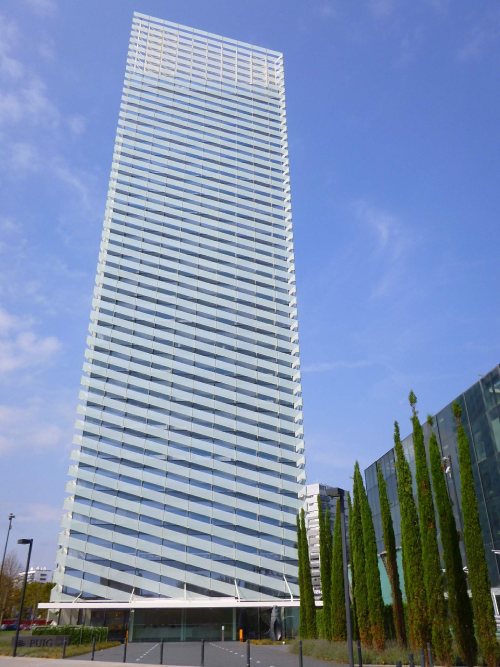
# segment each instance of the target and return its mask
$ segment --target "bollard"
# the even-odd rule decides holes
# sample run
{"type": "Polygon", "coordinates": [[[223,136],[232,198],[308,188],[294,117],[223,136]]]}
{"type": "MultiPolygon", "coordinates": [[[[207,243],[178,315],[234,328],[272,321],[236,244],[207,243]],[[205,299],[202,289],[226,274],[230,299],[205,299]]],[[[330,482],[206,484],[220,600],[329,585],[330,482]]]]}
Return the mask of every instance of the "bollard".
{"type": "Polygon", "coordinates": [[[300,640],[299,643],[299,667],[303,667],[303,649],[302,640],[300,640]]]}
{"type": "Polygon", "coordinates": [[[246,667],[250,667],[250,640],[247,640],[246,645],[247,643],[246,650],[246,667]]]}
{"type": "Polygon", "coordinates": [[[96,642],[96,638],[94,637],[93,636],[92,645],[92,649],[91,660],[94,661],[95,655],[96,642]]]}
{"type": "Polygon", "coordinates": [[[426,667],[425,662],[425,651],[423,647],[421,650],[421,667],[426,667]]]}
{"type": "Polygon", "coordinates": [[[202,639],[201,644],[201,667],[204,667],[205,653],[205,641],[206,640],[202,639]]]}
{"type": "Polygon", "coordinates": [[[163,665],[164,647],[164,641],[162,638],[160,646],[160,665],[163,665]]]}
{"type": "Polygon", "coordinates": [[[357,647],[358,657],[359,667],[363,667],[362,651],[361,642],[358,638],[357,643],[357,647]]]}
{"type": "Polygon", "coordinates": [[[429,667],[434,667],[432,650],[431,645],[430,643],[427,643],[427,649],[428,655],[429,667]]]}
{"type": "Polygon", "coordinates": [[[123,663],[126,663],[127,659],[127,645],[128,643],[125,638],[124,644],[123,659],[123,663]]]}
{"type": "Polygon", "coordinates": [[[414,657],[413,653],[409,653],[409,667],[415,667],[414,657]]]}
{"type": "Polygon", "coordinates": [[[62,655],[62,659],[65,659],[66,657],[66,649],[67,643],[66,639],[63,640],[62,655]]]}

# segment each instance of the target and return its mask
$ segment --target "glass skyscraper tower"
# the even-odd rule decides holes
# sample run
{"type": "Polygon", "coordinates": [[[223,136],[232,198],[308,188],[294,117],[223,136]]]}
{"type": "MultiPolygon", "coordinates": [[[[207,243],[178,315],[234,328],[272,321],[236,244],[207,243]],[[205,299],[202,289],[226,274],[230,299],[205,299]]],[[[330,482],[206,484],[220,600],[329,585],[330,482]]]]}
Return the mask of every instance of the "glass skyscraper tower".
{"type": "Polygon", "coordinates": [[[63,608],[73,600],[79,609],[91,608],[90,601],[119,601],[136,610],[143,600],[183,600],[191,603],[230,598],[238,605],[246,601],[294,601],[298,595],[296,537],[296,519],[305,478],[298,336],[282,54],[140,14],[134,16],[108,192],[79,407],[76,442],[57,559],[56,584],[49,608],[63,608]]]}

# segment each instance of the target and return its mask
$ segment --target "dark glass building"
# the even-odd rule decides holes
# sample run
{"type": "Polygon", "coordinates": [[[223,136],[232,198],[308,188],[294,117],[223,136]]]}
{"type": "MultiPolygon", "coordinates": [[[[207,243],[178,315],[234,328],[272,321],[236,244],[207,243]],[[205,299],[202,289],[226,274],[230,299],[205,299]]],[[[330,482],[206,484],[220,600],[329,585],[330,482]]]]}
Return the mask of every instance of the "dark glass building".
{"type": "MultiPolygon", "coordinates": [[[[462,529],[461,490],[456,435],[456,427],[452,406],[455,401],[461,405],[463,422],[469,441],[484,544],[491,584],[496,597],[497,614],[500,595],[500,365],[498,365],[477,382],[453,400],[434,416],[434,426],[442,456],[443,469],[453,507],[458,530],[462,529]]],[[[378,462],[386,480],[393,519],[397,546],[401,545],[400,512],[397,493],[394,448],[365,470],[365,478],[370,505],[372,509],[379,554],[384,551],[376,468],[378,462]]],[[[403,441],[404,451],[413,474],[415,466],[412,436],[408,435],[403,441]]],[[[430,427],[425,423],[424,430],[426,446],[430,433],[430,427]]],[[[461,545],[463,559],[466,564],[465,554],[461,545]]]]}

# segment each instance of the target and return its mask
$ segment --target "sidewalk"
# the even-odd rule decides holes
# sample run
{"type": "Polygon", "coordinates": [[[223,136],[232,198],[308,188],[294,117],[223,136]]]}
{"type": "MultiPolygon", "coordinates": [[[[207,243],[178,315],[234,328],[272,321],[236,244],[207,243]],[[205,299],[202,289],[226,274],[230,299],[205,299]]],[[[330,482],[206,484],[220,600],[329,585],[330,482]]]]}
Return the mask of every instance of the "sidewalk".
{"type": "MultiPolygon", "coordinates": [[[[62,667],[63,663],[67,667],[89,667],[90,660],[64,659],[28,657],[18,656],[14,657],[8,656],[0,656],[0,667],[62,667]]],[[[96,660],[94,664],[98,667],[116,667],[121,663],[100,661],[96,660]]],[[[149,667],[158,667],[158,663],[149,665],[149,667]]],[[[148,667],[147,663],[141,663],[141,667],[148,667]]],[[[176,667],[172,665],[165,665],[162,667],[176,667]]]]}

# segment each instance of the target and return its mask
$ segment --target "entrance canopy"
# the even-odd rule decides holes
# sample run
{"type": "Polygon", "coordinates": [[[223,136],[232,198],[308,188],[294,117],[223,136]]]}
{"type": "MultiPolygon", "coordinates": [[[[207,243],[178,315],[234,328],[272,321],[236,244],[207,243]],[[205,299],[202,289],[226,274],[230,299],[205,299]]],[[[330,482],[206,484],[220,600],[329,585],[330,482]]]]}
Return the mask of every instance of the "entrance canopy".
{"type": "Polygon", "coordinates": [[[170,609],[207,608],[256,608],[285,607],[298,608],[300,603],[298,599],[291,600],[287,599],[247,600],[232,598],[193,598],[189,599],[155,598],[132,598],[128,601],[98,600],[88,600],[77,598],[72,600],[54,601],[39,604],[39,609],[55,610],[64,609],[121,609],[125,610],[140,609],[170,609]]]}

